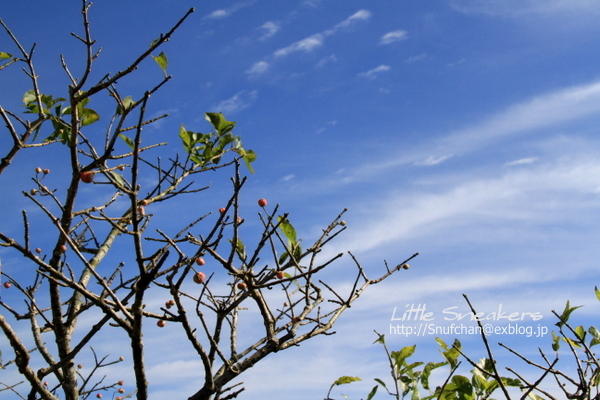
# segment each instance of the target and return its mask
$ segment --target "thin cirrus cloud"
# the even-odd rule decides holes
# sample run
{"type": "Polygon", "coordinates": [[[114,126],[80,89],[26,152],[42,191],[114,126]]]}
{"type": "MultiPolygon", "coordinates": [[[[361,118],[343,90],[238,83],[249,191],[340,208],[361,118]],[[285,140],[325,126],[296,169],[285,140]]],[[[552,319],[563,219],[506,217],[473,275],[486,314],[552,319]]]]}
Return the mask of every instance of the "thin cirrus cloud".
{"type": "MultiPolygon", "coordinates": [[[[308,53],[324,45],[326,38],[355,25],[360,22],[368,21],[371,17],[371,12],[363,9],[358,11],[333,27],[322,32],[314,34],[295,42],[288,46],[275,50],[272,56],[276,59],[285,57],[293,53],[302,52],[308,53]]],[[[245,72],[251,77],[255,77],[267,71],[269,63],[263,60],[256,63],[249,69],[245,72]]]]}
{"type": "Polygon", "coordinates": [[[237,93],[233,96],[221,102],[214,107],[215,111],[224,113],[225,114],[232,114],[238,111],[248,108],[257,98],[257,91],[255,90],[249,92],[244,90],[237,93]]]}
{"type": "Polygon", "coordinates": [[[265,61],[259,61],[254,64],[251,68],[246,71],[246,74],[250,77],[255,77],[260,75],[264,73],[269,69],[270,65],[265,61]]]}
{"type": "Polygon", "coordinates": [[[260,28],[260,29],[264,31],[263,35],[257,40],[262,41],[263,41],[275,35],[281,28],[280,24],[277,23],[272,21],[268,21],[263,24],[260,28]]]}
{"type": "Polygon", "coordinates": [[[390,32],[389,32],[382,36],[379,43],[381,45],[391,44],[392,43],[401,41],[406,40],[408,36],[408,32],[404,30],[398,30],[390,32]]]}
{"type": "Polygon", "coordinates": [[[220,19],[228,17],[235,12],[246,7],[253,5],[257,1],[250,1],[240,2],[235,4],[228,8],[224,9],[218,9],[209,14],[204,17],[204,19],[220,19]]]}
{"type": "Polygon", "coordinates": [[[377,77],[380,73],[389,71],[392,68],[388,65],[381,65],[377,67],[365,72],[357,74],[360,76],[372,80],[377,78],[377,77]]]}
{"type": "MultiPolygon", "coordinates": [[[[325,180],[322,185],[322,190],[326,191],[344,185],[370,181],[377,176],[382,176],[402,166],[410,165],[422,167],[430,167],[483,150],[518,135],[528,135],[551,126],[561,126],[600,114],[600,80],[589,83],[566,88],[537,96],[509,106],[505,110],[498,112],[483,120],[461,129],[455,130],[436,139],[429,139],[421,143],[417,143],[408,150],[381,158],[377,162],[366,163],[356,167],[345,169],[333,178],[325,180]]],[[[509,161],[505,166],[529,164],[535,163],[537,159],[526,158],[515,161],[509,161]]],[[[550,139],[545,130],[539,139],[550,139]]],[[[563,143],[554,146],[563,147],[568,144],[563,143]]]]}

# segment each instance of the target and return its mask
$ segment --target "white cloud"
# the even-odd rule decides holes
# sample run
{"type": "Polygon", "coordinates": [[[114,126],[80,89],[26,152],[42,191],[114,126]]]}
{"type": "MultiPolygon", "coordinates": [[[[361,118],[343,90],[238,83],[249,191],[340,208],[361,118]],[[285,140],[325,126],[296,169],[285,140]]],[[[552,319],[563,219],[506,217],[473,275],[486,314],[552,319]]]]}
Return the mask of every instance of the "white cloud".
{"type": "Polygon", "coordinates": [[[261,41],[263,41],[273,36],[279,31],[281,27],[278,23],[271,21],[267,21],[269,22],[264,23],[260,28],[266,32],[258,39],[261,41]]]}
{"type": "Polygon", "coordinates": [[[371,12],[367,10],[360,10],[343,21],[334,26],[334,28],[326,30],[323,32],[314,34],[291,45],[273,52],[275,57],[282,57],[298,51],[310,52],[316,48],[322,46],[326,37],[330,36],[336,33],[341,29],[348,27],[360,21],[364,21],[369,19],[371,15],[371,12]]]}
{"type": "Polygon", "coordinates": [[[421,54],[407,58],[405,62],[410,64],[411,63],[421,61],[427,58],[427,54],[425,53],[423,53],[421,54]]]}
{"type": "Polygon", "coordinates": [[[370,11],[362,9],[358,11],[354,14],[345,20],[339,23],[331,30],[325,31],[329,34],[334,34],[337,30],[349,27],[356,23],[361,21],[365,21],[369,20],[372,15],[370,11]]]}
{"type": "Polygon", "coordinates": [[[489,144],[497,139],[561,124],[596,114],[600,114],[600,80],[587,84],[575,86],[534,97],[529,100],[516,104],[469,128],[458,131],[444,139],[441,144],[443,148],[450,148],[453,153],[472,150],[489,144]]]}
{"type": "Polygon", "coordinates": [[[368,71],[363,73],[359,73],[358,75],[362,77],[364,77],[368,79],[376,79],[378,74],[381,72],[385,72],[390,70],[392,68],[388,65],[381,65],[368,71]]]}
{"type": "Polygon", "coordinates": [[[512,161],[505,163],[505,166],[512,166],[519,165],[530,164],[534,163],[540,159],[537,157],[530,157],[528,158],[524,158],[512,161]]]}
{"type": "Polygon", "coordinates": [[[441,156],[437,156],[439,157],[432,156],[428,156],[426,159],[418,161],[415,162],[414,165],[423,166],[432,166],[440,164],[453,156],[451,155],[445,155],[441,156]]]}
{"type": "Polygon", "coordinates": [[[398,30],[390,32],[389,32],[382,36],[380,40],[379,44],[384,45],[404,40],[407,38],[408,32],[404,30],[398,30]]]}
{"type": "Polygon", "coordinates": [[[216,10],[204,17],[204,19],[220,19],[228,17],[235,12],[243,8],[248,7],[254,4],[257,0],[248,1],[236,3],[230,7],[226,9],[220,9],[216,10]]]}
{"type": "Polygon", "coordinates": [[[267,62],[263,61],[258,61],[260,62],[257,62],[248,70],[245,72],[251,77],[255,77],[264,73],[269,69],[269,65],[267,62]]]}
{"type": "Polygon", "coordinates": [[[205,18],[210,19],[217,19],[224,18],[230,15],[230,12],[226,10],[222,9],[221,9],[213,11],[211,14],[210,14],[205,17],[205,18]]]}
{"type": "Polygon", "coordinates": [[[281,57],[286,56],[291,53],[299,51],[309,52],[318,47],[322,46],[324,41],[324,35],[320,34],[315,34],[302,40],[298,41],[287,47],[275,51],[274,56],[277,57],[281,57]]]}
{"type": "Polygon", "coordinates": [[[255,90],[250,92],[245,91],[241,91],[236,94],[232,97],[219,103],[214,109],[217,112],[221,112],[225,114],[225,115],[234,113],[249,107],[257,98],[257,91],[255,90]]]}
{"type": "MultiPolygon", "coordinates": [[[[491,222],[520,220],[547,222],[550,209],[554,224],[569,221],[576,208],[576,197],[587,198],[600,184],[600,162],[595,160],[576,160],[552,166],[542,165],[535,169],[510,169],[502,176],[475,178],[472,174],[470,179],[463,180],[459,176],[454,183],[447,183],[435,193],[419,193],[409,190],[390,195],[376,204],[370,201],[370,209],[376,209],[379,218],[360,218],[371,221],[354,230],[356,236],[345,240],[344,247],[356,253],[363,253],[389,243],[414,239],[420,235],[432,236],[433,232],[459,229],[463,232],[468,232],[470,226],[482,226],[491,222]]],[[[598,201],[578,203],[581,208],[598,207],[598,201]]]]}
{"type": "Polygon", "coordinates": [[[337,60],[337,56],[334,54],[331,55],[323,58],[317,63],[317,67],[322,67],[322,66],[331,62],[336,62],[337,60]]]}

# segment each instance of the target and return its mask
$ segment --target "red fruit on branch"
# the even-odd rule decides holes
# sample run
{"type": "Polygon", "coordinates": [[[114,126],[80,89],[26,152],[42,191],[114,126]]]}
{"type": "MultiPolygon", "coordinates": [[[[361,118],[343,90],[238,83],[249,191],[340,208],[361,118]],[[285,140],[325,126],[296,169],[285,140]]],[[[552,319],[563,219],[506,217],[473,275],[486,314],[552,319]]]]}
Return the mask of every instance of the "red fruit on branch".
{"type": "Polygon", "coordinates": [[[265,207],[268,203],[266,199],[262,198],[258,200],[258,205],[261,207],[265,207]]]}
{"type": "Polygon", "coordinates": [[[59,247],[59,251],[62,253],[65,253],[67,250],[67,246],[63,244],[64,245],[60,245],[59,247]]]}
{"type": "Polygon", "coordinates": [[[160,327],[161,327],[161,328],[166,326],[166,321],[162,320],[160,320],[157,322],[157,326],[160,327]]]}
{"type": "Polygon", "coordinates": [[[202,257],[198,257],[195,261],[195,263],[199,266],[205,265],[205,262],[203,258],[202,257]]]}
{"type": "Polygon", "coordinates": [[[241,290],[245,290],[247,287],[246,283],[242,282],[240,282],[237,284],[237,288],[241,290]]]}
{"type": "Polygon", "coordinates": [[[89,183],[93,182],[94,178],[94,174],[90,171],[84,171],[86,172],[82,172],[80,176],[80,180],[85,183],[89,183]]]}
{"type": "Polygon", "coordinates": [[[204,273],[202,272],[197,272],[193,277],[194,282],[198,284],[200,284],[204,282],[206,277],[204,273]]]}
{"type": "Polygon", "coordinates": [[[285,275],[283,271],[279,270],[276,273],[277,280],[278,279],[284,279],[285,275]]]}
{"type": "Polygon", "coordinates": [[[226,209],[222,207],[219,209],[219,213],[222,214],[224,214],[226,211],[226,209]]]}
{"type": "Polygon", "coordinates": [[[9,289],[11,287],[11,283],[9,282],[4,282],[3,286],[5,287],[3,288],[9,289]]]}

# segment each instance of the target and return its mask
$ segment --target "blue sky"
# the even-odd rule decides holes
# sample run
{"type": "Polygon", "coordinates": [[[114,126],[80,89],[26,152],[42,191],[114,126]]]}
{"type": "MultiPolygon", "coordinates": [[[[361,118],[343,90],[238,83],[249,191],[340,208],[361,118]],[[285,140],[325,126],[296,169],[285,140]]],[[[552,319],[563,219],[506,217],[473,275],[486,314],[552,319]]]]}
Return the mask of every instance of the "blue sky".
{"type": "MultiPolygon", "coordinates": [[[[114,72],[123,67],[194,5],[196,11],[164,48],[173,80],[151,99],[150,114],[171,113],[169,119],[148,130],[151,137],[174,141],[181,123],[192,130],[207,130],[202,113],[219,110],[237,123],[236,132],[258,156],[243,199],[250,205],[262,196],[284,207],[302,237],[312,238],[345,207],[348,229],[327,254],[351,250],[374,276],[382,271],[384,259],[393,265],[419,251],[412,268],[371,289],[338,323],[336,336],[319,338],[288,354],[277,354],[245,375],[248,399],[284,396],[289,399],[323,398],[330,383],[340,375],[358,375],[366,381],[341,389],[355,399],[366,396],[374,378],[387,376],[382,350],[372,345],[375,330],[387,334],[393,309],[404,309],[407,304],[424,304],[442,320],[442,310],[452,307],[468,312],[461,293],[468,294],[478,310],[491,313],[500,307],[513,312],[539,312],[545,317],[537,324],[553,328],[551,309],[562,310],[566,300],[586,306],[580,310],[581,324],[595,323],[589,318],[598,310],[593,290],[597,277],[600,174],[598,127],[600,120],[599,26],[600,4],[591,0],[539,0],[517,1],[445,0],[436,2],[331,0],[293,1],[186,1],[158,0],[117,2],[113,0],[94,3],[90,13],[93,35],[103,48],[94,73],[114,72]]],[[[67,82],[57,55],[61,52],[76,70],[81,49],[68,32],[80,30],[79,11],[64,4],[11,2],[3,6],[0,15],[26,47],[37,41],[37,68],[44,92],[60,95],[67,82]]],[[[158,383],[155,398],[166,398],[174,381],[184,392],[198,363],[175,345],[172,354],[150,369],[150,380],[158,383]]],[[[27,82],[14,71],[1,71],[0,105],[17,110],[27,82]]],[[[160,79],[161,71],[149,62],[119,88],[137,94],[160,79]]],[[[17,189],[0,197],[2,230],[19,219],[19,210],[26,206],[17,189]]],[[[425,357],[435,358],[434,336],[388,336],[391,349],[418,343],[425,357]]],[[[549,347],[550,338],[536,339],[506,334],[497,340],[522,348],[549,347]]],[[[20,154],[11,173],[0,177],[1,183],[31,175],[19,166],[30,165],[31,153],[20,154]]],[[[345,259],[328,276],[339,285],[349,284],[342,272],[352,264],[345,259]]],[[[146,335],[150,350],[160,346],[162,332],[152,331],[146,335]]],[[[471,343],[475,359],[483,356],[475,338],[461,335],[459,340],[471,343]]],[[[5,35],[0,37],[0,51],[15,52],[5,35]]],[[[18,262],[0,249],[4,269],[18,262]]],[[[226,196],[228,187],[215,182],[215,196],[226,196]]]]}

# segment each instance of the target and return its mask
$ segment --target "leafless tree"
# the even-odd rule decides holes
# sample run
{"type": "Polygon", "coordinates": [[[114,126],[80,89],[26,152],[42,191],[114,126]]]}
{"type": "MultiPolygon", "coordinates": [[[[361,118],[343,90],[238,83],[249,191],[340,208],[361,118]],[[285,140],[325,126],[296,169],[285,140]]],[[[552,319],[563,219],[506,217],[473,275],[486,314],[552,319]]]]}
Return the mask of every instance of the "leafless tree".
{"type": "Polygon", "coordinates": [[[50,252],[35,247],[41,223],[29,217],[30,211],[23,210],[21,232],[17,238],[0,227],[0,245],[9,257],[23,256],[18,271],[5,267],[2,273],[5,291],[11,287],[11,300],[1,299],[0,325],[12,351],[10,357],[5,348],[0,369],[16,368],[23,378],[21,382],[1,382],[0,390],[23,399],[84,399],[110,390],[122,394],[121,382],[106,382],[100,371],[124,360],[96,354],[91,344],[98,336],[113,335],[116,328],[128,338],[135,379],[135,391],[116,397],[145,399],[149,396],[146,368],[157,360],[147,360],[144,350],[144,332],[149,324],[180,326],[204,366],[195,393],[181,394],[192,399],[227,399],[237,397],[245,388],[233,380],[266,356],[291,347],[315,336],[330,334],[336,319],[369,287],[399,271],[407,260],[384,270],[373,280],[351,254],[355,267],[351,289],[344,294],[318,277],[343,254],[326,259],[321,256],[323,248],[346,229],[342,211],[308,247],[297,236],[289,215],[261,200],[257,219],[260,228],[248,241],[239,196],[246,180],[241,173],[241,163],[252,169],[255,153],[243,147],[241,139],[233,134],[234,123],[219,113],[205,113],[212,130],[208,133],[192,132],[182,127],[179,134],[184,152],[165,161],[155,154],[168,143],[147,143],[143,129],[167,115],[148,119],[145,108],[150,99],[168,80],[166,54],[157,52],[195,10],[191,9],[166,33],[161,35],[125,69],[92,82],[92,67],[99,54],[90,32],[90,4],[82,3],[83,34],[72,34],[84,48],[85,68],[77,77],[62,56],[62,66],[71,83],[64,98],[43,93],[34,64],[34,45],[27,51],[4,22],[0,21],[19,55],[0,52],[0,70],[21,65],[32,86],[22,99],[33,121],[0,106],[0,113],[12,145],[1,145],[0,180],[15,158],[35,147],[52,146],[55,161],[68,159],[70,173],[59,184],[46,166],[36,166],[34,157],[31,161],[32,182],[1,182],[2,188],[18,189],[52,225],[53,245],[50,252]],[[155,220],[167,208],[159,206],[183,197],[193,202],[208,186],[196,183],[208,175],[227,172],[231,178],[231,195],[222,209],[214,213],[206,209],[168,222],[180,226],[172,235],[155,220]],[[164,79],[136,98],[122,95],[115,84],[127,78],[142,63],[153,59],[165,73],[164,79]],[[240,349],[237,338],[253,334],[240,329],[240,313],[247,309],[256,310],[256,324],[262,327],[257,337],[240,349]],[[93,352],[93,370],[83,376],[75,360],[85,351],[93,352]],[[89,101],[94,97],[95,105],[107,100],[116,111],[105,123],[89,101]],[[145,304],[156,297],[166,299],[163,308],[150,310],[145,304]],[[104,122],[105,136],[89,134],[104,122]],[[23,338],[23,324],[28,325],[30,338],[23,338]],[[95,319],[91,325],[81,323],[82,317],[95,319]],[[82,188],[93,188],[94,196],[87,196],[82,188]],[[57,384],[47,384],[50,376],[57,384]]]}

